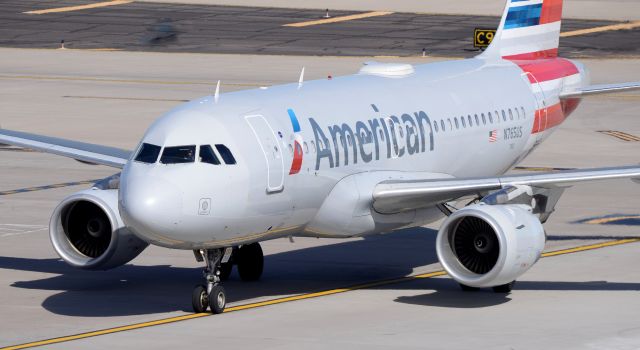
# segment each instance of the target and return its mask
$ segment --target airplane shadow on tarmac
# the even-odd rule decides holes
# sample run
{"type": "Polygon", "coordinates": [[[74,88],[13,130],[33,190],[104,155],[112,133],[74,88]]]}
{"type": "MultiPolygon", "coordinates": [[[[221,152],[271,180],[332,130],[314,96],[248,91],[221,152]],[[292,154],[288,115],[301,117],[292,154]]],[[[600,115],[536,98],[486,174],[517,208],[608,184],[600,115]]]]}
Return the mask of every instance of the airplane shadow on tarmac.
{"type": "MultiPolygon", "coordinates": [[[[265,256],[265,269],[262,279],[257,282],[241,282],[235,271],[229,281],[224,282],[230,303],[247,301],[254,298],[300,294],[355,285],[365,282],[395,278],[413,273],[414,268],[437,263],[437,258],[434,247],[436,231],[424,228],[413,228],[386,235],[375,236],[360,240],[284,252],[265,256]]],[[[193,286],[202,283],[202,267],[186,268],[166,265],[140,266],[130,264],[108,271],[86,271],[73,268],[59,259],[36,259],[9,257],[0,257],[0,268],[47,273],[59,275],[35,280],[14,282],[11,287],[61,292],[46,298],[41,304],[45,309],[55,314],[87,317],[104,317],[163,313],[179,311],[191,312],[190,298],[193,286]]],[[[425,295],[396,298],[397,302],[431,306],[463,308],[482,307],[501,304],[510,300],[508,296],[486,292],[462,293],[455,282],[448,278],[433,278],[377,287],[378,289],[409,290],[422,289],[436,291],[425,295]]],[[[559,282],[519,282],[515,289],[557,290],[640,290],[640,284],[596,282],[579,283],[559,282]]]]}

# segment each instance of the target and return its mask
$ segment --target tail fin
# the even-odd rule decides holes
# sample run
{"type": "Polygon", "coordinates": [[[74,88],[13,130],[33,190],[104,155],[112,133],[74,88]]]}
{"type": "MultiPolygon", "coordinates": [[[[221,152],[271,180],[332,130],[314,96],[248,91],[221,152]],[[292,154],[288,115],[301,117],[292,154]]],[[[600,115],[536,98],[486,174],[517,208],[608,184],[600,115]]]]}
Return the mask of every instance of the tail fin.
{"type": "Polygon", "coordinates": [[[497,32],[490,46],[478,57],[488,59],[530,60],[541,58],[557,58],[561,23],[563,0],[507,0],[507,4],[497,32]]]}

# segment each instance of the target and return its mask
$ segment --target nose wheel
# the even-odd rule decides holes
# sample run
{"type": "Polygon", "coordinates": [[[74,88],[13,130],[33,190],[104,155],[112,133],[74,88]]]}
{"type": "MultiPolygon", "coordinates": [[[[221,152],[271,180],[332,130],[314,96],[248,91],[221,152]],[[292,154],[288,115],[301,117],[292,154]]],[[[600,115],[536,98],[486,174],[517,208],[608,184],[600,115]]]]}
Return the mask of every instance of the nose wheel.
{"type": "Polygon", "coordinates": [[[221,265],[222,260],[225,255],[225,249],[211,249],[209,250],[202,250],[198,251],[200,258],[206,262],[206,266],[203,272],[204,277],[206,281],[206,285],[197,285],[194,289],[192,295],[192,304],[194,312],[199,313],[205,312],[209,307],[212,313],[217,314],[223,313],[226,306],[226,298],[225,289],[220,285],[221,265]]]}

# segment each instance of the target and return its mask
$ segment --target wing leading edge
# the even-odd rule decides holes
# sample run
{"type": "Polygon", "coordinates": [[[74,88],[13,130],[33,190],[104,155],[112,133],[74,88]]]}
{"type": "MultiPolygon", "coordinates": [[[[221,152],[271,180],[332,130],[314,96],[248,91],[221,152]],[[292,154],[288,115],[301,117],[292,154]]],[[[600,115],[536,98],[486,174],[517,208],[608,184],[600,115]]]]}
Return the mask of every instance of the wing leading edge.
{"type": "Polygon", "coordinates": [[[475,178],[462,179],[458,178],[437,180],[390,180],[377,183],[373,193],[373,206],[376,211],[383,214],[387,214],[425,207],[456,199],[464,196],[476,194],[486,194],[509,186],[522,185],[545,188],[568,187],[582,182],[621,179],[631,179],[640,183],[640,166],[585,169],[535,174],[507,175],[499,177],[475,178]]]}
{"type": "Polygon", "coordinates": [[[0,129],[0,143],[26,148],[41,152],[54,154],[75,159],[80,161],[108,166],[118,168],[122,168],[126,163],[130,156],[130,151],[117,148],[86,143],[58,138],[45,136],[10,130],[0,129]]]}

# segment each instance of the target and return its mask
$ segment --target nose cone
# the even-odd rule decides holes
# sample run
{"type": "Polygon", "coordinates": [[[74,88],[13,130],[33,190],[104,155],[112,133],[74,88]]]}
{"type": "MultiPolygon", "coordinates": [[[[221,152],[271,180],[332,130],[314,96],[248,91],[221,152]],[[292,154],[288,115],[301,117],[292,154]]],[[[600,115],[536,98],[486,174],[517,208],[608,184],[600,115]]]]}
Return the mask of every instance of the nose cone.
{"type": "Polygon", "coordinates": [[[176,243],[170,238],[179,229],[182,209],[182,194],[176,186],[164,180],[150,176],[136,176],[132,175],[125,178],[121,183],[119,204],[122,218],[126,226],[142,238],[152,243],[167,246],[171,246],[176,243]]]}

